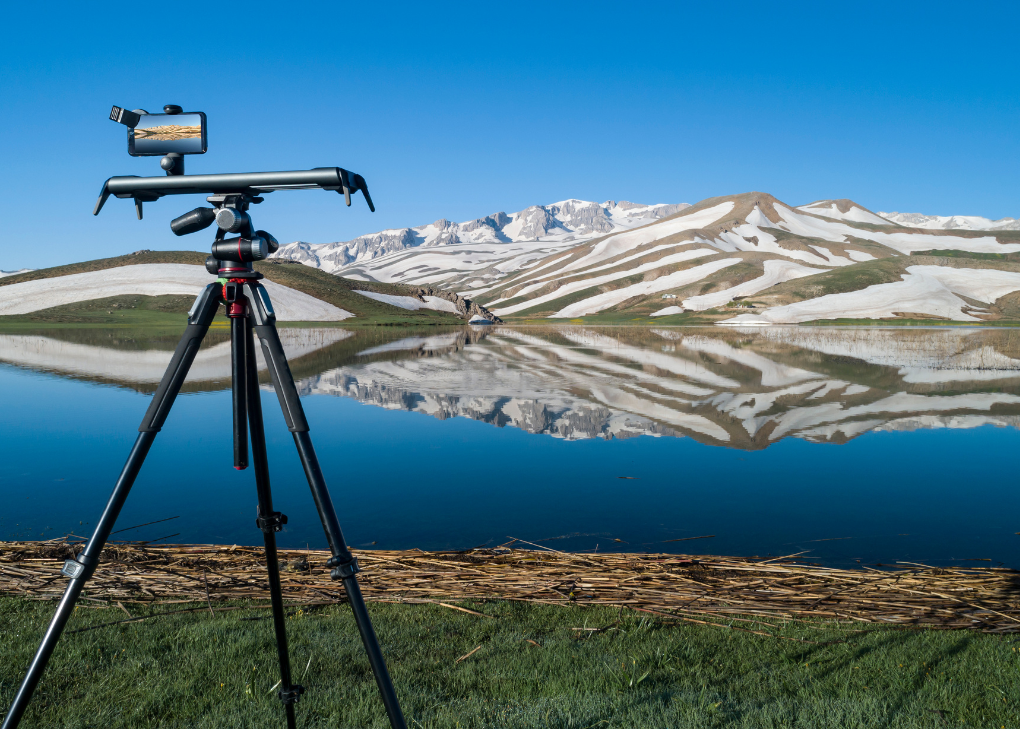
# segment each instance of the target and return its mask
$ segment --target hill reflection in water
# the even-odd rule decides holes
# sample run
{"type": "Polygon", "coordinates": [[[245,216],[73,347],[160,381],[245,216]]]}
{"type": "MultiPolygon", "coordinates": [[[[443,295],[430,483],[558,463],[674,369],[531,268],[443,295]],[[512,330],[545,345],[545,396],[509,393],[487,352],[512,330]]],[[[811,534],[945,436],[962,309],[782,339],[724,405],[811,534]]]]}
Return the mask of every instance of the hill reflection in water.
{"type": "Polygon", "coordinates": [[[1009,330],[933,329],[924,330],[790,328],[731,330],[555,327],[546,329],[500,327],[490,332],[457,332],[431,337],[411,337],[360,351],[350,362],[300,381],[303,394],[337,394],[392,409],[414,410],[439,418],[464,417],[566,439],[635,437],[639,435],[688,436],[701,442],[741,449],[761,449],[787,436],[839,444],[868,431],[1020,425],[1020,333],[1009,330]]]}
{"type": "MultiPolygon", "coordinates": [[[[689,437],[704,443],[746,450],[762,449],[786,437],[840,444],[869,431],[1020,425],[1020,331],[1004,329],[942,328],[666,328],[557,326],[408,331],[384,329],[288,328],[280,331],[302,394],[347,397],[384,408],[419,412],[441,419],[464,417],[562,439],[625,438],[638,436],[689,437]]],[[[173,337],[141,345],[128,334],[113,338],[78,331],[74,336],[42,334],[0,335],[0,362],[151,392],[163,374],[173,337]]],[[[229,386],[229,343],[225,332],[214,331],[198,356],[187,386],[190,391],[219,390],[229,386]]]]}

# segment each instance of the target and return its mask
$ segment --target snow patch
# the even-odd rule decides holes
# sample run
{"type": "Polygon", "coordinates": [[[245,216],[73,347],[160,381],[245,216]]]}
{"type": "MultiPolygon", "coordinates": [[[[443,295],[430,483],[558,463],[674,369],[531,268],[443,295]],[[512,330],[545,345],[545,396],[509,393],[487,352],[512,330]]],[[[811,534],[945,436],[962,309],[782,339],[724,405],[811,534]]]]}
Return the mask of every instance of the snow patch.
{"type": "Polygon", "coordinates": [[[611,236],[595,245],[591,252],[561,269],[562,272],[585,268],[596,263],[600,263],[645,244],[682,232],[706,227],[720,219],[733,210],[734,204],[731,200],[694,213],[682,215],[673,219],[611,236]]]}
{"type": "Polygon", "coordinates": [[[909,266],[901,281],[870,286],[862,290],[828,295],[771,309],[760,315],[745,314],[726,320],[721,324],[760,325],[798,323],[820,319],[851,318],[892,318],[899,312],[921,313],[961,321],[981,321],[976,317],[964,313],[964,309],[973,309],[957,294],[982,301],[991,302],[1012,291],[1020,289],[1020,273],[986,269],[958,269],[935,266],[909,266]]]}
{"type": "Polygon", "coordinates": [[[379,302],[388,304],[406,310],[416,311],[422,309],[427,309],[459,314],[456,305],[452,302],[436,296],[425,296],[423,301],[411,296],[393,295],[367,291],[357,290],[356,293],[379,302]]]}
{"type": "Polygon", "coordinates": [[[592,314],[623,302],[633,297],[652,294],[689,284],[702,279],[724,268],[740,263],[741,259],[722,259],[660,277],[652,281],[643,282],[591,297],[567,306],[549,318],[568,318],[592,314]]]}
{"type": "MultiPolygon", "coordinates": [[[[552,292],[514,305],[497,309],[492,309],[493,313],[502,316],[512,314],[562,297],[574,292],[597,286],[634,275],[690,260],[695,258],[715,255],[716,251],[708,249],[693,249],[674,254],[624,271],[620,271],[596,277],[577,280],[564,284],[552,292]]],[[[525,288],[522,292],[528,290],[535,290],[546,284],[542,283],[525,288]]]]}
{"type": "Polygon", "coordinates": [[[759,277],[725,290],[693,297],[682,302],[682,306],[686,309],[701,311],[724,305],[737,297],[750,296],[778,284],[789,280],[824,272],[824,269],[815,269],[793,262],[775,259],[771,259],[764,262],[764,274],[759,277]]]}

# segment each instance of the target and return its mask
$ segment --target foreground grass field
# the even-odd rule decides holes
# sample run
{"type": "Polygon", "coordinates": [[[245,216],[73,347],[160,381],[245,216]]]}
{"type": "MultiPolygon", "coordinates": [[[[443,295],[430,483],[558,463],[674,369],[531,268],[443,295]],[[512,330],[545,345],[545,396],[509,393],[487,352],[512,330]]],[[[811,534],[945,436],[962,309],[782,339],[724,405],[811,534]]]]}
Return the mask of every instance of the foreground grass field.
{"type": "MultiPolygon", "coordinates": [[[[481,617],[433,605],[370,605],[411,728],[482,727],[518,728],[837,727],[1020,727],[1020,637],[961,632],[907,630],[793,623],[777,627],[784,640],[695,624],[665,625],[646,614],[489,601],[462,605],[492,617],[481,617]]],[[[129,618],[116,606],[78,608],[40,686],[23,727],[282,727],[283,712],[272,688],[279,678],[268,610],[235,603],[237,609],[210,614],[207,608],[78,632],[71,631],[129,618]]],[[[388,727],[350,615],[344,605],[290,610],[289,629],[294,672],[308,692],[298,705],[300,727],[388,727]]],[[[0,706],[7,707],[52,611],[52,604],[0,597],[0,706]]],[[[133,616],[149,615],[151,608],[127,604],[133,616]]],[[[195,606],[165,605],[161,612],[195,606]]]]}

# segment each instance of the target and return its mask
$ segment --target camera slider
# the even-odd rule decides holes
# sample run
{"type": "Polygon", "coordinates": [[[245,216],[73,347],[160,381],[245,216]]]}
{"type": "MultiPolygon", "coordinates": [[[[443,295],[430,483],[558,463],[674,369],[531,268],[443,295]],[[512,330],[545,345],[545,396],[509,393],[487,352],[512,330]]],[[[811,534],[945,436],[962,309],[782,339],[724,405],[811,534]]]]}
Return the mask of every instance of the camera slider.
{"type": "Polygon", "coordinates": [[[110,196],[134,200],[138,219],[142,219],[142,202],[151,202],[167,195],[190,194],[223,195],[246,195],[252,198],[279,190],[320,189],[344,194],[346,206],[351,206],[351,195],[361,191],[371,211],[376,212],[364,178],[360,175],[338,167],[322,167],[309,170],[199,175],[179,175],[160,177],[117,176],[109,178],[104,184],[93,212],[97,216],[110,196]]]}

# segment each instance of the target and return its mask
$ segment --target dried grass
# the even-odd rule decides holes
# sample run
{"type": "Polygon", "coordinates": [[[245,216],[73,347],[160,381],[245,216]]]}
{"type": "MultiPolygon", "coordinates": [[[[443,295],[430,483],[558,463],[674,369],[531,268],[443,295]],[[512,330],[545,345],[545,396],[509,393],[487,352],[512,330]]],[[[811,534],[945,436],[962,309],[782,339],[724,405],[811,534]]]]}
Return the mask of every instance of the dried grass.
{"type": "MultiPolygon", "coordinates": [[[[553,604],[620,606],[684,622],[742,624],[762,618],[791,620],[814,619],[941,628],[972,629],[997,633],[1020,632],[1020,571],[1000,568],[943,568],[906,564],[891,568],[834,569],[797,563],[788,559],[761,560],[727,557],[660,554],[588,554],[506,547],[443,552],[364,550],[355,552],[364,571],[358,577],[367,600],[406,603],[429,602],[476,614],[469,609],[447,604],[452,601],[498,599],[553,604]]],[[[211,609],[214,601],[268,598],[264,554],[260,548],[210,545],[152,545],[110,543],[84,595],[89,602],[204,603],[211,609]]],[[[53,540],[45,542],[0,542],[0,593],[44,600],[58,600],[67,582],[59,573],[63,561],[81,549],[81,543],[53,540]]],[[[343,587],[330,579],[325,563],[329,553],[315,550],[280,550],[284,596],[292,604],[343,602],[343,587]]]]}

